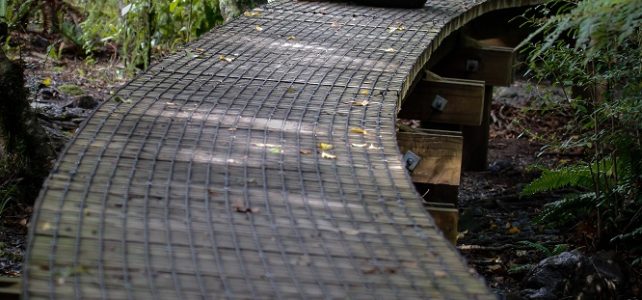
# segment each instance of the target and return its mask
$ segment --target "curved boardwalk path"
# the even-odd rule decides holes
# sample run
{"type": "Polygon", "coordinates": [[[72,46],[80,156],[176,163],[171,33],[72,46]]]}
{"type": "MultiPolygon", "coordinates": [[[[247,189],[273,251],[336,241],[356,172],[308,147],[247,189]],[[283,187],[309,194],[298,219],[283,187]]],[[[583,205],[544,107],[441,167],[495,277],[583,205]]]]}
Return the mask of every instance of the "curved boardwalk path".
{"type": "Polygon", "coordinates": [[[475,279],[454,249],[436,230],[400,161],[395,134],[395,118],[399,102],[425,62],[444,37],[474,17],[490,10],[527,4],[528,0],[500,1],[439,1],[430,1],[424,9],[391,9],[363,7],[333,2],[275,2],[252,16],[244,16],[210,32],[183,50],[161,61],[118,91],[117,96],[104,103],[88,121],[64,152],[43,188],[33,221],[24,280],[24,298],[76,299],[111,298],[130,299],[271,298],[406,299],[493,299],[481,280],[475,279]],[[320,142],[334,146],[324,154],[317,148],[320,142]]]}

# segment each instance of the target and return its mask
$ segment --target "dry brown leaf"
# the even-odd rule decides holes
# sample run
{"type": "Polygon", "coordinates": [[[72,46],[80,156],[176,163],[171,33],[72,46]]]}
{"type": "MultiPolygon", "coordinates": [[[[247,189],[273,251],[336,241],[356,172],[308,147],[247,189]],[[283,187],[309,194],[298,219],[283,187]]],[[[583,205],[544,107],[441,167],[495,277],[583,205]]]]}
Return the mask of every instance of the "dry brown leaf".
{"type": "Polygon", "coordinates": [[[308,149],[300,149],[299,152],[304,155],[308,155],[312,153],[312,151],[308,149]]]}
{"type": "Polygon", "coordinates": [[[507,230],[508,234],[516,234],[521,232],[521,231],[518,227],[512,226],[507,230]]]}

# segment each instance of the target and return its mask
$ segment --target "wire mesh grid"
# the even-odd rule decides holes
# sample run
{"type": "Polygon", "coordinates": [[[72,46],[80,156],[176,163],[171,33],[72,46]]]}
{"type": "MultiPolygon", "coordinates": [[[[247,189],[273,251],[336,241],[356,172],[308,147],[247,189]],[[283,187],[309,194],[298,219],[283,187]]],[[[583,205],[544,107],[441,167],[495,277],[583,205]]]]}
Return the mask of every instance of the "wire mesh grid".
{"type": "MultiPolygon", "coordinates": [[[[334,2],[280,1],[263,7],[255,17],[242,17],[216,29],[151,68],[118,91],[93,114],[66,149],[43,188],[33,222],[24,279],[24,298],[77,299],[162,299],[207,298],[245,299],[302,298],[402,299],[451,299],[492,298],[482,282],[474,278],[450,244],[442,238],[424,209],[400,161],[395,135],[395,116],[404,85],[415,77],[418,61],[448,21],[481,5],[474,1],[430,1],[424,10],[370,8],[334,2]]],[[[520,4],[516,1],[498,1],[474,12],[520,4]]]]}

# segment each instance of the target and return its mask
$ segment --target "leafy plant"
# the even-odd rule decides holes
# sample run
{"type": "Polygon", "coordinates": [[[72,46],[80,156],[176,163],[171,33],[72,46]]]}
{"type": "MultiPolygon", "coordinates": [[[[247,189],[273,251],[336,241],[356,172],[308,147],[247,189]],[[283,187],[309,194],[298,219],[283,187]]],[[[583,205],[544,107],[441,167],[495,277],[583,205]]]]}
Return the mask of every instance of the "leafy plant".
{"type": "Polygon", "coordinates": [[[545,170],[542,175],[523,190],[521,194],[526,195],[565,188],[572,191],[563,199],[549,204],[538,218],[540,222],[561,224],[593,219],[597,235],[596,247],[606,247],[610,242],[627,243],[639,243],[642,233],[642,138],[640,134],[642,127],[642,50],[642,0],[592,0],[588,1],[553,1],[537,8],[543,18],[530,20],[541,27],[523,45],[532,45],[527,48],[531,73],[536,79],[549,80],[566,92],[566,101],[558,103],[557,109],[567,111],[573,118],[561,141],[549,141],[549,146],[564,150],[580,149],[585,153],[580,162],[552,170],[545,170]],[[532,43],[537,37],[541,37],[541,41],[532,43]]]}

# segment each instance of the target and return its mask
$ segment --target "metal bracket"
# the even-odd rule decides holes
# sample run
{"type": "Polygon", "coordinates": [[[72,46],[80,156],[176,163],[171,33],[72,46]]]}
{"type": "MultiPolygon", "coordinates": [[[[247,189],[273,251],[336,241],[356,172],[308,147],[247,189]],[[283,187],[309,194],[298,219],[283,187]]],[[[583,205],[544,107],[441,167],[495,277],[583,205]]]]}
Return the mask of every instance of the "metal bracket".
{"type": "Polygon", "coordinates": [[[412,172],[417,166],[421,160],[421,157],[409,150],[404,154],[403,159],[403,161],[405,166],[408,171],[412,172]]]}
{"type": "Polygon", "coordinates": [[[465,70],[470,73],[477,72],[479,69],[479,64],[480,64],[479,60],[475,59],[467,59],[466,61],[465,70]]]}
{"type": "Polygon", "coordinates": [[[445,108],[448,102],[449,101],[445,98],[439,95],[436,95],[432,103],[432,108],[437,111],[442,112],[445,108]]]}

